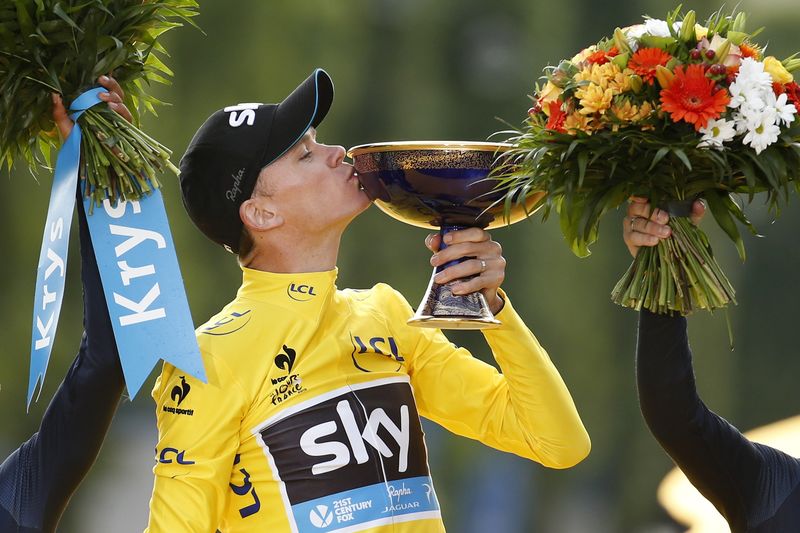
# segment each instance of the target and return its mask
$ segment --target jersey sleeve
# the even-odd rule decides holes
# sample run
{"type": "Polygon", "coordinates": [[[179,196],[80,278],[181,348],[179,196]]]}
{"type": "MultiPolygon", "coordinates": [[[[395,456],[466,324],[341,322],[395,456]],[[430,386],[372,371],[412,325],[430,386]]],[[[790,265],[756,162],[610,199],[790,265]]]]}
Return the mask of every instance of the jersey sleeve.
{"type": "Polygon", "coordinates": [[[590,441],[567,387],[547,354],[514,310],[507,296],[503,292],[504,308],[496,315],[503,325],[497,329],[484,331],[485,337],[502,371],[476,358],[468,350],[454,346],[440,330],[406,326],[406,320],[411,314],[411,308],[402,296],[396,293],[391,322],[403,343],[413,348],[409,365],[409,372],[420,414],[438,423],[454,433],[474,439],[494,448],[513,453],[553,468],[565,468],[575,465],[589,454],[590,441]]]}
{"type": "Polygon", "coordinates": [[[204,352],[204,362],[209,382],[205,384],[166,363],[153,391],[157,411],[158,441],[154,471],[154,484],[150,507],[149,527],[146,531],[152,533],[192,532],[205,533],[215,531],[223,515],[229,480],[239,443],[241,422],[245,414],[246,406],[244,391],[223,361],[204,352]]]}

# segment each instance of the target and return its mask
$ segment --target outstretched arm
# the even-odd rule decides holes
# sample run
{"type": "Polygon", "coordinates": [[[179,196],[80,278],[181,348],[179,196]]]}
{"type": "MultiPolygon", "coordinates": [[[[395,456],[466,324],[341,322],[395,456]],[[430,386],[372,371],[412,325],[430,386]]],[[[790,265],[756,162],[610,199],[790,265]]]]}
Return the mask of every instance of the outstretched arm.
{"type": "MultiPolygon", "coordinates": [[[[124,381],[85,215],[78,196],[78,210],[84,309],[84,332],[77,356],[46,410],[38,431],[0,465],[0,532],[27,532],[54,531],[70,498],[96,459],[122,394],[124,381]]],[[[71,124],[58,98],[53,116],[62,135],[68,136],[71,124]]],[[[121,105],[121,90],[113,79],[108,78],[100,83],[110,91],[103,99],[112,104],[121,105]]],[[[129,118],[131,114],[119,113],[129,118]]]]}
{"type": "Polygon", "coordinates": [[[759,450],[734,427],[708,409],[697,394],[684,317],[659,315],[643,310],[640,315],[636,365],[637,384],[641,411],[650,430],[659,443],[703,495],[712,502],[732,527],[745,527],[747,523],[747,509],[742,488],[757,481],[762,464],[759,450]]]}
{"type": "Polygon", "coordinates": [[[44,414],[39,430],[0,466],[0,527],[2,531],[27,531],[54,531],[57,524],[70,498],[96,459],[122,394],[124,382],[113,334],[83,210],[79,208],[82,274],[84,293],[84,332],[77,355],[44,414]]]}

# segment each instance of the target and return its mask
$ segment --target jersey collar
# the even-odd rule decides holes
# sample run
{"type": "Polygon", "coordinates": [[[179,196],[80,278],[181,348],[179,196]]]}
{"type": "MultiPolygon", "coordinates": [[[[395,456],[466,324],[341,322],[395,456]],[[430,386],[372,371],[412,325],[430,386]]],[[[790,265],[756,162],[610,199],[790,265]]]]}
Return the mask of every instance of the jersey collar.
{"type": "Polygon", "coordinates": [[[281,303],[288,306],[303,308],[317,308],[327,301],[336,288],[335,284],[338,273],[338,267],[328,271],[301,273],[276,273],[257,270],[241,267],[243,272],[243,281],[237,296],[243,298],[272,303],[281,303]]]}

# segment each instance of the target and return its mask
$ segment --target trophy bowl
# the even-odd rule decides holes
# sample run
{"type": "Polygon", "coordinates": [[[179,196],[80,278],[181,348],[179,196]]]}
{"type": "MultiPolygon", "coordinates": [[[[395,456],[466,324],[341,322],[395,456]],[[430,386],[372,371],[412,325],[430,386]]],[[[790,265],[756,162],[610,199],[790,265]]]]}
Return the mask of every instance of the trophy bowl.
{"type": "MultiPolygon", "coordinates": [[[[498,157],[513,145],[501,143],[458,141],[400,141],[358,145],[348,151],[365,192],[380,210],[401,222],[422,228],[438,230],[443,238],[447,232],[467,227],[494,228],[506,226],[529,216],[543,194],[530,194],[523,203],[511,202],[511,211],[505,212],[505,191],[498,187],[499,182],[488,177],[496,165],[498,157]]],[[[428,288],[415,314],[407,323],[418,326],[446,329],[485,329],[499,326],[500,322],[493,316],[482,293],[478,292],[466,295],[453,295],[451,287],[455,281],[441,285],[434,281],[433,277],[452,262],[434,269],[428,288]]]]}

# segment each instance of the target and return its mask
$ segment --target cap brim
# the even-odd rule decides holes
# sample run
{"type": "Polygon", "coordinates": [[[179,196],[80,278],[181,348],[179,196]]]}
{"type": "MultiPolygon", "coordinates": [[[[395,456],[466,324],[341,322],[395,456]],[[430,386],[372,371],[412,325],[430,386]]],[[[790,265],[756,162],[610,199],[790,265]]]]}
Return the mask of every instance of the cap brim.
{"type": "Polygon", "coordinates": [[[283,147],[282,152],[275,154],[267,154],[267,160],[263,162],[266,165],[279,158],[296,144],[311,127],[318,127],[328,112],[333,101],[334,91],[333,83],[329,75],[322,68],[318,68],[278,105],[275,114],[269,146],[283,147]]]}

